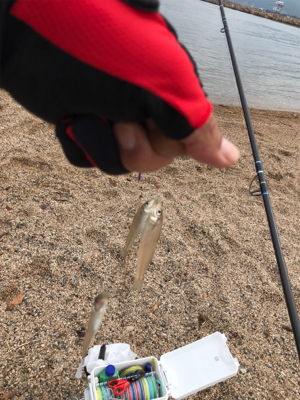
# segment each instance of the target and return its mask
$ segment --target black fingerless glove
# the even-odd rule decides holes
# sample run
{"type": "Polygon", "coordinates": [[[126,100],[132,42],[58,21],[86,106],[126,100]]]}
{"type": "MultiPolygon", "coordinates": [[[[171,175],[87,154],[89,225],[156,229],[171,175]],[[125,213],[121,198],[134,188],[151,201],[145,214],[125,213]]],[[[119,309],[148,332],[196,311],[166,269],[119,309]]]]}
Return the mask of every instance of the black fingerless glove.
{"type": "Polygon", "coordinates": [[[56,133],[70,162],[81,167],[96,166],[109,174],[118,174],[127,172],[120,160],[117,143],[111,127],[116,122],[144,121],[151,117],[169,138],[182,139],[204,124],[210,116],[212,108],[203,91],[192,58],[178,42],[174,30],[157,11],[159,3],[155,0],[112,0],[108,1],[90,0],[50,0],[46,2],[39,0],[2,0],[2,18],[3,26],[1,68],[1,85],[19,102],[30,111],[49,122],[56,124],[56,133]]]}

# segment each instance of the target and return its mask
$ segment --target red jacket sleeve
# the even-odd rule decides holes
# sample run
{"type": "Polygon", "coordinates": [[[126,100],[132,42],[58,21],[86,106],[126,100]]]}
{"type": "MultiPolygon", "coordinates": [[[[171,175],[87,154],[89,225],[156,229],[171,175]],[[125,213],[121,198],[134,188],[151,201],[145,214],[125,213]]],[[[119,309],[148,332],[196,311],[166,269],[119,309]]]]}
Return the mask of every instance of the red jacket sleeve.
{"type": "MultiPolygon", "coordinates": [[[[212,110],[212,106],[205,96],[188,55],[181,46],[163,18],[158,12],[150,13],[138,10],[120,0],[101,1],[97,0],[17,0],[10,11],[12,16],[25,24],[48,42],[68,55],[95,70],[100,71],[110,76],[131,84],[148,92],[165,103],[186,120],[187,128],[179,136],[187,136],[193,129],[198,128],[206,122],[212,110]]],[[[155,115],[155,111],[150,106],[146,113],[155,115]]],[[[167,125],[168,113],[164,113],[166,121],[163,125],[167,125]]],[[[114,107],[118,108],[117,100],[114,107]]],[[[163,119],[160,115],[158,122],[163,119]]],[[[164,110],[158,110],[158,114],[164,110]]]]}

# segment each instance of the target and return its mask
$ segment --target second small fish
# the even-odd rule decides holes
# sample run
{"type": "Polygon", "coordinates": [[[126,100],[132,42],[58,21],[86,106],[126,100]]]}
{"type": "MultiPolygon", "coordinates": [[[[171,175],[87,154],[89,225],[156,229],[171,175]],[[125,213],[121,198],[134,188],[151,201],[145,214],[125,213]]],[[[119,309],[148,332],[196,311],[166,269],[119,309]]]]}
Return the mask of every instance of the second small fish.
{"type": "Polygon", "coordinates": [[[140,289],[142,286],[144,274],[148,265],[152,260],[157,242],[161,231],[163,221],[162,202],[157,199],[153,199],[144,203],[139,209],[134,217],[124,249],[122,254],[123,258],[127,255],[136,237],[141,233],[141,236],[137,260],[137,270],[135,279],[133,285],[133,289],[140,289]]]}
{"type": "Polygon", "coordinates": [[[102,322],[103,317],[105,313],[108,301],[108,296],[109,298],[108,292],[104,291],[104,292],[98,295],[94,300],[93,306],[90,315],[86,332],[84,337],[82,355],[83,359],[86,356],[88,348],[93,338],[97,332],[102,322]]]}

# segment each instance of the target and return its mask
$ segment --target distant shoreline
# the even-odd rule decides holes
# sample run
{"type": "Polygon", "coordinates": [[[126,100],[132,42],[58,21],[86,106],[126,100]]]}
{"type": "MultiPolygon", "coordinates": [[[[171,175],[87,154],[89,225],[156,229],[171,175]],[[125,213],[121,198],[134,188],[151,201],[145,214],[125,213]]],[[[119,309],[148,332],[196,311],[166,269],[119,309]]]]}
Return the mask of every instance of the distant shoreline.
{"type": "MultiPolygon", "coordinates": [[[[226,0],[223,0],[223,6],[229,8],[234,9],[239,11],[251,14],[268,19],[283,23],[297,27],[300,27],[300,20],[293,18],[288,17],[278,14],[269,12],[248,6],[236,3],[231,2],[226,0]]],[[[219,5],[218,1],[216,0],[201,0],[203,1],[217,5],[219,5]]]]}

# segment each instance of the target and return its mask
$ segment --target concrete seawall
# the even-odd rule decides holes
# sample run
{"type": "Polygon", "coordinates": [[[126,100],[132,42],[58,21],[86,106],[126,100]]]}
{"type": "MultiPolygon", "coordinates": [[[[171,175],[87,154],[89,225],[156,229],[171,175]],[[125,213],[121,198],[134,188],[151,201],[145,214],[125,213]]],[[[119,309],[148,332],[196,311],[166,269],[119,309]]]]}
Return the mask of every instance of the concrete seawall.
{"type": "MultiPolygon", "coordinates": [[[[229,8],[234,9],[239,11],[251,14],[279,22],[291,25],[298,27],[300,27],[300,19],[291,18],[275,13],[266,12],[266,11],[240,4],[231,2],[226,0],[223,0],[223,6],[229,8]]],[[[201,0],[203,1],[214,4],[218,5],[219,4],[217,0],[201,0]]]]}

